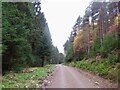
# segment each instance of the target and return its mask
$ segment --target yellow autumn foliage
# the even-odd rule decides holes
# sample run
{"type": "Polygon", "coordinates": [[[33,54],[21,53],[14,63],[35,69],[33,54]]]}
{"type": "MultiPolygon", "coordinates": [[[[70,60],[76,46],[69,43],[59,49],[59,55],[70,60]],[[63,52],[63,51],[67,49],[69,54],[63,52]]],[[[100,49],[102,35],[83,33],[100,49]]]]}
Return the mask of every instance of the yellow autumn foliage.
{"type": "MultiPolygon", "coordinates": [[[[82,51],[85,51],[87,49],[88,45],[88,31],[89,31],[87,27],[87,30],[85,27],[84,30],[77,29],[77,33],[76,31],[77,34],[74,38],[73,47],[74,53],[82,51]]],[[[89,28],[90,30],[90,45],[92,45],[96,39],[96,35],[97,29],[96,27],[94,30],[91,28],[89,28]]]]}
{"type": "Polygon", "coordinates": [[[120,14],[118,14],[115,19],[115,25],[120,26],[120,14]]]}
{"type": "Polygon", "coordinates": [[[86,45],[87,41],[87,31],[83,31],[79,30],[78,29],[77,34],[74,38],[73,47],[74,53],[77,52],[78,52],[83,49],[86,48],[87,44],[86,45]]]}

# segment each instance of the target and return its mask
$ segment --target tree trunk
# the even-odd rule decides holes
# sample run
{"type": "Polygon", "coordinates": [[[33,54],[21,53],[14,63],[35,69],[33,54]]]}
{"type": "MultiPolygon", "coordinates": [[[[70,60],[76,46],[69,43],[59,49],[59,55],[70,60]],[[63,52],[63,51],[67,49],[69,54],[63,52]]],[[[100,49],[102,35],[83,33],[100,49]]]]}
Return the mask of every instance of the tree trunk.
{"type": "Polygon", "coordinates": [[[88,60],[90,57],[90,25],[88,23],[88,60]]]}
{"type": "Polygon", "coordinates": [[[44,67],[44,60],[45,62],[47,57],[45,56],[44,56],[44,58],[42,60],[41,66],[44,67]]]}

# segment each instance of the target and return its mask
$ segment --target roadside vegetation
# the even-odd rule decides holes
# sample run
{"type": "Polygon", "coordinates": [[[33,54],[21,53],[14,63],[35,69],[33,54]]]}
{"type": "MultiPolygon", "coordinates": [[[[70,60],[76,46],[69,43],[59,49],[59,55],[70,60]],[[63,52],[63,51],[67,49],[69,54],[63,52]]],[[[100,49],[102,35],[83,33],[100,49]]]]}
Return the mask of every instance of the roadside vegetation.
{"type": "Polygon", "coordinates": [[[86,60],[84,60],[68,63],[70,64],[66,64],[68,65],[79,68],[85,70],[89,71],[106,79],[112,80],[117,83],[118,81],[119,75],[118,74],[119,70],[119,66],[117,65],[113,65],[111,64],[106,60],[105,59],[100,61],[98,64],[98,62],[94,62],[96,61],[92,59],[90,61],[86,60]]]}
{"type": "Polygon", "coordinates": [[[11,71],[6,73],[2,78],[2,88],[36,88],[40,87],[40,84],[42,84],[44,79],[45,79],[45,77],[53,71],[54,65],[47,65],[44,67],[39,67],[29,68],[25,68],[22,70],[16,73],[16,72],[11,71]]]}
{"type": "Polygon", "coordinates": [[[66,54],[66,56],[64,60],[65,64],[75,67],[83,69],[94,73],[104,78],[112,80],[116,82],[120,85],[120,13],[116,11],[115,13],[114,10],[116,9],[120,9],[120,2],[114,2],[116,3],[110,2],[97,2],[91,1],[90,5],[86,8],[85,14],[83,17],[79,16],[76,21],[75,25],[73,26],[73,30],[70,35],[70,37],[66,42],[64,45],[64,50],[66,54]],[[111,14],[113,18],[109,18],[111,17],[111,14]],[[109,11],[109,15],[108,13],[109,11]]]}

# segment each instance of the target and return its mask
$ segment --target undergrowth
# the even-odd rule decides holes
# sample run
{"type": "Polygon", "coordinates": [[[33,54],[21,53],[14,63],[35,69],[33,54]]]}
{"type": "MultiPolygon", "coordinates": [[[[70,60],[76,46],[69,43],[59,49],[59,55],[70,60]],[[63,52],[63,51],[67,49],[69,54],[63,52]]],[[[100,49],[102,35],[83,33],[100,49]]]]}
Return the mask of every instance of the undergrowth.
{"type": "Polygon", "coordinates": [[[47,65],[44,67],[39,67],[31,68],[27,68],[25,72],[25,70],[23,70],[20,72],[16,73],[12,71],[11,71],[3,76],[2,79],[2,88],[34,88],[39,87],[39,86],[42,82],[43,80],[41,79],[49,74],[47,73],[50,73],[53,69],[54,65],[47,65]]]}
{"type": "MultiPolygon", "coordinates": [[[[97,62],[94,60],[85,60],[77,61],[69,63],[69,65],[75,67],[80,68],[84,70],[90,71],[104,78],[112,80],[116,82],[118,81],[118,78],[120,78],[118,74],[119,68],[116,66],[118,65],[112,64],[107,60],[105,59],[103,60],[102,60],[98,62],[97,62]]],[[[68,65],[67,63],[66,65],[68,65]]]]}

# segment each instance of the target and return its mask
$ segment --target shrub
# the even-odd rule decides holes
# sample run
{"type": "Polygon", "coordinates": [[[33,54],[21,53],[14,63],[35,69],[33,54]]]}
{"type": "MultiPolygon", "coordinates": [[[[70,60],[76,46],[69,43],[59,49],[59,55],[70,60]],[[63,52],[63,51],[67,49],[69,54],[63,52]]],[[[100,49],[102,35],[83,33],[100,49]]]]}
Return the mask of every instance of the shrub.
{"type": "Polygon", "coordinates": [[[106,58],[108,53],[109,53],[113,50],[114,50],[117,44],[118,44],[118,40],[113,36],[106,36],[103,41],[102,45],[100,44],[100,40],[96,40],[96,41],[92,47],[91,50],[91,55],[93,56],[97,55],[95,54],[98,53],[98,52],[102,54],[102,56],[106,58]]]}
{"type": "Polygon", "coordinates": [[[112,80],[117,81],[119,76],[118,75],[118,70],[120,69],[116,68],[113,68],[109,69],[107,77],[112,80]]]}
{"type": "Polygon", "coordinates": [[[108,54],[108,59],[110,64],[114,64],[117,63],[118,59],[118,55],[112,54],[108,54]]]}
{"type": "Polygon", "coordinates": [[[67,51],[66,57],[65,58],[65,62],[71,62],[73,59],[73,50],[72,46],[69,46],[68,50],[67,51]]]}
{"type": "MultiPolygon", "coordinates": [[[[105,78],[110,78],[108,79],[116,80],[117,78],[116,79],[117,75],[117,70],[119,69],[114,66],[116,65],[109,63],[111,61],[109,61],[106,59],[102,60],[98,63],[91,59],[90,61],[86,60],[84,60],[73,62],[69,65],[86,70],[91,71],[94,73],[96,73],[96,74],[105,78]]],[[[111,56],[110,56],[112,60],[114,60],[111,62],[113,63],[113,61],[114,61],[117,59],[113,59],[116,58],[113,56],[113,58],[112,58],[112,55],[114,55],[113,53],[111,56]]]]}

